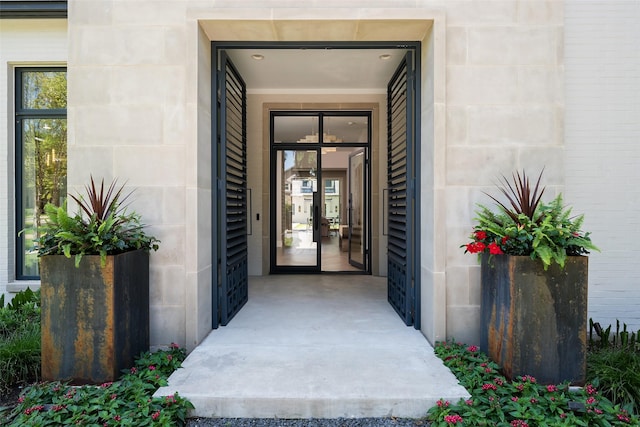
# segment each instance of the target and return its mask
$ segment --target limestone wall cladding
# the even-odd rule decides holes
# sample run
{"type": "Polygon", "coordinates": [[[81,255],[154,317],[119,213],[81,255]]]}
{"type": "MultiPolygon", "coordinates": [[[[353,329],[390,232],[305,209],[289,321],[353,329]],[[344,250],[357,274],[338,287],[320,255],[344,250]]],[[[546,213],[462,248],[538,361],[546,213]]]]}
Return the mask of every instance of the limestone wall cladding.
{"type": "MultiPolygon", "coordinates": [[[[430,106],[423,109],[424,122],[431,133],[423,150],[429,195],[424,200],[433,201],[425,215],[423,275],[427,277],[433,306],[438,306],[436,319],[430,319],[430,339],[452,336],[472,342],[478,341],[479,277],[475,259],[458,249],[470,231],[475,203],[484,200],[481,191],[489,188],[497,175],[524,167],[531,171],[546,166],[546,181],[557,187],[563,184],[564,171],[563,122],[564,109],[563,84],[563,3],[558,1],[455,1],[341,0],[301,2],[295,1],[179,1],[69,0],[69,164],[71,189],[87,181],[88,174],[125,179],[138,195],[133,205],[162,241],[161,250],[152,255],[152,344],[161,345],[174,341],[192,347],[205,335],[210,281],[209,177],[209,69],[206,37],[200,29],[197,20],[245,16],[248,24],[241,37],[263,28],[264,19],[311,19],[309,9],[333,22],[342,19],[409,19],[413,9],[431,10],[438,26],[446,26],[443,34],[431,41],[437,48],[430,61],[443,75],[425,77],[424,82],[431,82],[430,106]]],[[[290,40],[312,36],[307,25],[289,26],[280,37],[290,40]]],[[[390,37],[398,37],[401,25],[386,29],[390,37]]],[[[324,37],[338,36],[315,29],[324,37]]],[[[331,31],[340,31],[336,23],[331,31]]]]}
{"type": "MultiPolygon", "coordinates": [[[[468,342],[478,341],[479,271],[473,256],[463,254],[460,248],[470,231],[476,202],[490,203],[481,191],[492,190],[495,177],[523,167],[535,173],[545,165],[545,179],[551,193],[562,190],[577,212],[586,212],[586,224],[603,253],[591,254],[590,316],[607,323],[619,318],[640,329],[636,264],[633,260],[638,204],[638,161],[640,61],[636,46],[640,5],[626,0],[569,1],[345,0],[281,1],[193,0],[179,1],[69,0],[69,20],[0,20],[0,177],[0,236],[0,292],[21,287],[14,280],[13,212],[14,136],[12,125],[12,67],[19,65],[52,65],[69,63],[69,180],[71,192],[80,188],[91,173],[97,177],[118,177],[137,189],[134,205],[162,241],[161,250],[152,255],[152,343],[159,346],[174,341],[193,347],[208,331],[211,281],[210,176],[210,43],[198,20],[243,16],[249,21],[242,32],[230,34],[229,39],[262,34],[271,18],[301,20],[285,29],[280,37],[350,38],[349,27],[335,22],[339,19],[407,19],[418,9],[445,29],[423,40],[425,63],[423,87],[423,157],[422,268],[423,284],[423,323],[431,340],[452,336],[468,342]],[[336,24],[313,29],[305,24],[311,10],[336,24]]],[[[379,24],[376,29],[393,39],[411,33],[407,27],[379,24]]],[[[251,250],[255,262],[263,265],[260,250],[251,250]]]]}
{"type": "Polygon", "coordinates": [[[208,139],[207,126],[197,126],[204,118],[199,105],[198,88],[206,91],[207,84],[198,80],[200,73],[196,63],[206,72],[206,60],[200,61],[198,28],[194,20],[185,19],[186,1],[72,1],[69,5],[69,182],[72,191],[85,183],[90,173],[110,179],[116,177],[136,189],[131,208],[139,212],[152,233],[162,241],[159,250],[151,255],[151,345],[158,346],[176,342],[184,346],[189,341],[192,346],[207,333],[196,327],[211,322],[202,306],[210,306],[210,263],[203,251],[202,239],[211,240],[210,228],[203,219],[203,209],[209,212],[210,195],[210,169],[202,170],[211,154],[199,140],[208,139]],[[187,320],[194,326],[187,329],[187,320]]]}
{"type": "Polygon", "coordinates": [[[14,94],[14,69],[18,66],[65,66],[67,59],[67,22],[63,20],[47,20],[33,19],[25,20],[1,19],[0,24],[0,294],[16,291],[25,288],[28,284],[32,289],[39,286],[39,282],[26,282],[16,283],[15,278],[15,237],[18,230],[15,229],[14,181],[15,171],[15,141],[14,112],[15,99],[14,94]]]}
{"type": "Polygon", "coordinates": [[[565,140],[566,197],[574,206],[575,212],[585,212],[585,228],[593,232],[593,240],[603,252],[590,254],[589,316],[605,325],[614,324],[616,319],[627,323],[631,329],[640,330],[640,298],[637,233],[640,228],[640,220],[637,213],[640,209],[640,109],[640,52],[637,47],[640,33],[637,23],[640,18],[640,2],[619,1],[591,2],[569,1],[566,6],[565,29],[566,105],[565,140]]]}
{"type": "Polygon", "coordinates": [[[475,257],[464,253],[460,247],[471,233],[476,203],[492,204],[483,191],[493,192],[497,178],[525,168],[532,176],[545,167],[545,181],[552,192],[563,183],[564,172],[563,131],[564,100],[563,91],[563,3],[558,1],[534,2],[443,2],[447,15],[446,98],[446,133],[445,202],[439,206],[446,229],[446,335],[467,342],[477,342],[479,331],[479,268],[475,257]]]}

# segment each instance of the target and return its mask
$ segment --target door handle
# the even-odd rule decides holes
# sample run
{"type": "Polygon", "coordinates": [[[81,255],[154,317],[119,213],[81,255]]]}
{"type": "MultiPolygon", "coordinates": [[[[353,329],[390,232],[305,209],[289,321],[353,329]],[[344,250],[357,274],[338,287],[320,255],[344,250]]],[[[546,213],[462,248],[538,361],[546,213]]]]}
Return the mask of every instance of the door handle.
{"type": "Polygon", "coordinates": [[[314,191],[313,196],[313,232],[312,230],[313,237],[313,241],[316,242],[320,241],[320,229],[319,206],[319,193],[314,191]]]}

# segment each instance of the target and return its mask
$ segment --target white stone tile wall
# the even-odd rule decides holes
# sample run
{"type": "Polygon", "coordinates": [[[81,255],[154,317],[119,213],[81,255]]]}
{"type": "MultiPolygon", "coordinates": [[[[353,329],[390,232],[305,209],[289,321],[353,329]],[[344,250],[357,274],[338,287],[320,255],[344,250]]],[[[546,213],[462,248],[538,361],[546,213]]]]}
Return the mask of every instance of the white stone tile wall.
{"type": "Polygon", "coordinates": [[[513,171],[526,168],[530,175],[535,175],[546,166],[545,181],[553,187],[562,185],[564,177],[562,128],[564,110],[563,85],[563,4],[557,1],[519,2],[477,2],[455,1],[445,3],[447,22],[446,91],[446,177],[443,224],[446,228],[446,336],[469,342],[477,342],[479,335],[479,267],[475,256],[464,253],[460,247],[471,233],[476,203],[491,205],[491,200],[481,192],[493,190],[493,185],[502,174],[510,176],[513,171]]]}
{"type": "MultiPolygon", "coordinates": [[[[460,249],[471,230],[476,202],[490,203],[482,191],[492,189],[496,177],[525,167],[533,175],[544,166],[550,194],[565,188],[577,211],[587,211],[587,223],[603,252],[592,257],[591,312],[610,319],[614,308],[638,306],[633,280],[638,275],[631,259],[637,205],[638,115],[638,31],[638,3],[625,1],[489,0],[383,0],[277,1],[69,0],[69,162],[71,187],[83,185],[90,172],[108,179],[117,176],[138,189],[134,206],[162,241],[161,250],[152,255],[152,344],[161,345],[174,341],[192,348],[208,331],[210,320],[211,242],[210,217],[210,36],[229,40],[350,39],[370,40],[382,36],[396,40],[414,36],[418,28],[430,28],[419,36],[423,41],[423,152],[422,273],[423,331],[431,340],[452,337],[474,343],[478,338],[479,270],[475,258],[460,249]],[[331,25],[305,25],[309,19],[326,19],[331,25]],[[358,34],[343,19],[361,20],[358,34]],[[413,19],[405,25],[381,22],[386,19],[413,19]],[[270,19],[283,20],[274,26],[270,19]]],[[[45,42],[55,44],[33,60],[66,61],[63,28],[45,42]]],[[[0,233],[0,286],[8,280],[7,233],[0,233]]],[[[5,231],[9,225],[7,199],[12,191],[10,185],[0,185],[0,223],[5,231]]],[[[0,151],[0,173],[6,175],[11,156],[9,144],[0,151]]],[[[260,226],[254,228],[253,256],[260,256],[260,226]]],[[[0,139],[5,135],[6,120],[0,124],[0,139]]],[[[251,157],[251,166],[261,171],[260,163],[251,157]]],[[[5,73],[5,51],[3,47],[1,73],[5,73]]],[[[261,199],[256,190],[254,207],[261,199]]],[[[0,73],[0,83],[8,80],[0,73]]]]}
{"type": "Polygon", "coordinates": [[[640,274],[637,260],[640,200],[640,62],[638,43],[640,39],[640,2],[620,0],[602,2],[586,2],[571,0],[566,3],[565,26],[566,113],[565,139],[566,200],[574,206],[574,213],[585,213],[585,228],[593,233],[592,238],[602,251],[591,253],[589,271],[589,316],[606,327],[618,319],[637,332],[640,328],[640,274]]]}
{"type": "MultiPolygon", "coordinates": [[[[14,69],[18,66],[65,66],[67,59],[67,22],[61,19],[47,20],[34,19],[24,20],[0,19],[0,294],[6,293],[8,284],[13,288],[21,288],[25,283],[19,284],[15,283],[15,237],[17,233],[15,226],[14,184],[15,171],[14,167],[15,163],[14,92],[14,69]]],[[[39,286],[39,282],[31,282],[27,284],[33,288],[39,286]]],[[[6,298],[12,297],[8,292],[6,298]]]]}

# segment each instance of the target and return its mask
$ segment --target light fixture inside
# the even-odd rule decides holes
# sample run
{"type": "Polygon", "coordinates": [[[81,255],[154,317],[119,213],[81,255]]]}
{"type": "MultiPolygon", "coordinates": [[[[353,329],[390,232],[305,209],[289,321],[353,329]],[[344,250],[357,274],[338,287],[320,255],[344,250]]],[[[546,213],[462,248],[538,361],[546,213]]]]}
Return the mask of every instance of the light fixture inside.
{"type": "Polygon", "coordinates": [[[391,54],[381,54],[379,57],[380,60],[389,60],[391,58],[391,54]]]}
{"type": "Polygon", "coordinates": [[[260,54],[252,54],[251,57],[253,59],[259,61],[264,59],[264,55],[260,54]]]}

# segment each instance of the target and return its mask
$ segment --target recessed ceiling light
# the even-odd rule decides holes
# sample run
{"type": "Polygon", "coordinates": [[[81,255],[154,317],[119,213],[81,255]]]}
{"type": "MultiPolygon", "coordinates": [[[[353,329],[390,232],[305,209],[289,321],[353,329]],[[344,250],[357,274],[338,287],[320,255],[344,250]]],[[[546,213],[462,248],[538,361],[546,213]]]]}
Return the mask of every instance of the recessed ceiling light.
{"type": "Polygon", "coordinates": [[[255,60],[259,61],[264,59],[264,55],[260,54],[255,54],[251,55],[251,58],[255,60]]]}
{"type": "Polygon", "coordinates": [[[389,60],[391,57],[391,55],[389,54],[381,54],[379,57],[380,60],[389,60]]]}

